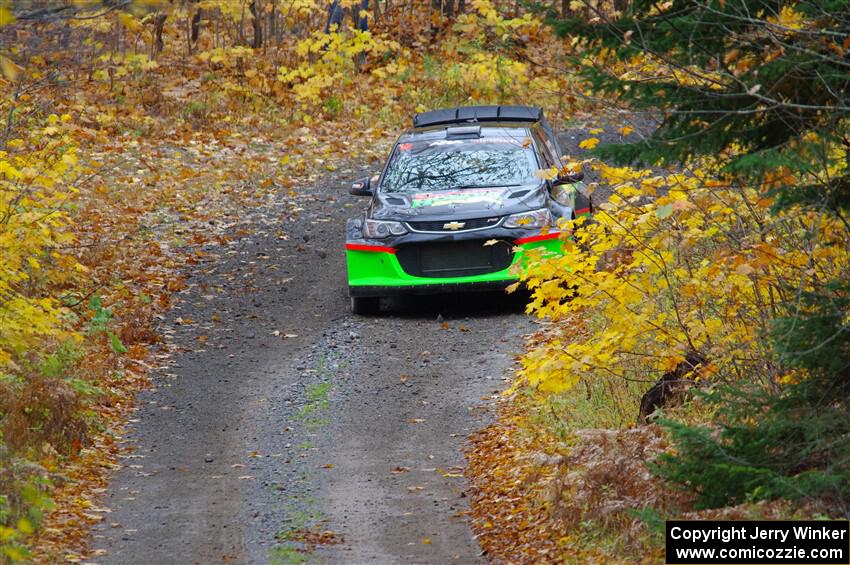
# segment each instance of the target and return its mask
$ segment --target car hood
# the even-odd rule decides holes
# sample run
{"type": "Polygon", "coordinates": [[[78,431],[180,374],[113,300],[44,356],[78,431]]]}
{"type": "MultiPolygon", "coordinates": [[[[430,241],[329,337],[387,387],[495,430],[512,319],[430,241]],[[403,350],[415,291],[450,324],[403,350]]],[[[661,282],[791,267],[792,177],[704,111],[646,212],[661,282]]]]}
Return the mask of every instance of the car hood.
{"type": "Polygon", "coordinates": [[[437,220],[495,215],[501,216],[545,207],[547,202],[545,184],[541,183],[509,187],[475,188],[413,193],[378,193],[372,205],[370,217],[376,219],[403,220],[437,220]]]}

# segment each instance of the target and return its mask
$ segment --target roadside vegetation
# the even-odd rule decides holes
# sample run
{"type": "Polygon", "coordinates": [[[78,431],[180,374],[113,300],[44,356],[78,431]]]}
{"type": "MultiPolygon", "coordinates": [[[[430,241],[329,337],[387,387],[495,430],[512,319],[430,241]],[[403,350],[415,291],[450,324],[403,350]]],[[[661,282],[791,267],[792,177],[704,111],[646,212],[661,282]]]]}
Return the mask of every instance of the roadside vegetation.
{"type": "MultiPolygon", "coordinates": [[[[209,249],[245,234],[239,215],[272,199],[285,199],[293,216],[310,203],[301,200],[298,188],[350,159],[378,161],[391,137],[418,110],[463,103],[533,101],[563,115],[577,104],[572,76],[558,71],[566,62],[566,47],[542,21],[516,6],[499,6],[480,0],[472,3],[374,2],[361,22],[350,3],[338,4],[329,18],[327,3],[276,0],[128,1],[32,1],[0,3],[0,114],[0,398],[0,552],[5,560],[78,560],[86,558],[86,527],[109,515],[96,501],[120,448],[121,425],[131,414],[134,392],[147,385],[148,371],[167,364],[171,346],[156,321],[186,286],[179,273],[182,267],[211,260],[209,249]]],[[[284,217],[278,236],[287,239],[284,217]]]]}
{"type": "Polygon", "coordinates": [[[634,110],[657,115],[660,127],[636,143],[599,145],[593,136],[581,142],[596,156],[590,162],[612,194],[588,223],[574,227],[563,257],[539,259],[525,280],[535,291],[528,311],[546,321],[523,360],[501,423],[480,436],[470,456],[482,491],[478,503],[484,546],[508,561],[561,561],[565,556],[631,562],[640,554],[650,563],[663,559],[663,521],[668,518],[738,518],[845,517],[850,515],[850,412],[846,403],[850,371],[848,224],[848,52],[850,31],[840,3],[735,1],[658,3],[638,1],[606,9],[594,3],[573,2],[574,16],[552,23],[559,33],[580,46],[582,73],[598,97],[613,97],[634,110]],[[497,501],[523,499],[515,515],[497,501]],[[536,527],[531,539],[517,523],[536,527]],[[487,465],[486,453],[498,453],[499,460],[487,465]]]}
{"type": "Polygon", "coordinates": [[[562,258],[539,257],[526,279],[535,291],[529,311],[546,322],[533,339],[500,421],[477,437],[470,455],[481,541],[493,557],[553,562],[578,552],[625,560],[639,547],[650,558],[659,555],[658,526],[666,516],[847,515],[848,455],[847,367],[848,347],[847,98],[848,23],[840,18],[841,2],[560,2],[548,4],[452,0],[322,4],[310,0],[32,1],[0,3],[0,438],[0,550],[7,561],[86,559],[86,526],[104,518],[96,500],[118,452],[122,426],[149,371],[166,362],[169,348],[155,321],[185,286],[178,269],[208,259],[207,248],[240,236],[239,212],[276,198],[288,199],[290,214],[300,213],[299,187],[348,159],[378,159],[388,139],[417,111],[471,103],[532,103],[544,107],[554,124],[587,124],[574,167],[595,168],[611,197],[598,205],[593,221],[575,227],[562,258]],[[660,127],[647,138],[630,126],[632,111],[660,119],[660,127]],[[641,398],[651,388],[665,392],[646,414],[638,426],[641,398]],[[634,145],[599,146],[603,125],[634,145]]]}

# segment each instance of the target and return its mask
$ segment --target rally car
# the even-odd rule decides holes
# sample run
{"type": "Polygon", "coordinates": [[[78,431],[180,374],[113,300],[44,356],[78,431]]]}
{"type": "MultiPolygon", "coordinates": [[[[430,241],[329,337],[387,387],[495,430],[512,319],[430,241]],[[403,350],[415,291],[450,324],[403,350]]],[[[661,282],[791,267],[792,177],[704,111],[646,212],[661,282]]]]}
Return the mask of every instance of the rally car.
{"type": "Polygon", "coordinates": [[[592,204],[580,172],[550,176],[539,172],[562,170],[561,149],[540,108],[524,106],[476,106],[435,110],[414,115],[413,126],[399,137],[381,174],[358,180],[351,185],[351,194],[372,198],[363,216],[347,221],[346,246],[349,292],[354,314],[377,313],[380,298],[395,294],[416,294],[504,288],[516,281],[518,274],[512,266],[521,261],[522,249],[542,246],[555,253],[560,252],[558,218],[572,219],[592,212],[592,204]]]}

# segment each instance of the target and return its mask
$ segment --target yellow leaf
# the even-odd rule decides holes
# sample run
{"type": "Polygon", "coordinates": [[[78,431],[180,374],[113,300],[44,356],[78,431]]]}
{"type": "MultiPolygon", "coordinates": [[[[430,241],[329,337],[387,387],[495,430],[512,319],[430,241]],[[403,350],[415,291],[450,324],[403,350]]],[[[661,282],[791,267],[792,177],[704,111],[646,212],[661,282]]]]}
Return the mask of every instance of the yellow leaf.
{"type": "Polygon", "coordinates": [[[534,176],[540,178],[544,180],[551,180],[557,177],[558,169],[554,167],[547,169],[541,169],[534,172],[534,176]]]}
{"type": "Polygon", "coordinates": [[[121,12],[118,16],[120,23],[130,31],[134,32],[138,32],[142,29],[142,25],[139,21],[135,19],[133,15],[125,12],[121,12]]]}
{"type": "Polygon", "coordinates": [[[15,21],[15,17],[13,13],[9,9],[4,7],[0,7],[0,26],[4,26],[12,23],[15,21]]]}
{"type": "Polygon", "coordinates": [[[746,263],[742,263],[736,268],[736,272],[741,275],[746,276],[754,272],[754,270],[752,266],[746,263]]]}
{"type": "Polygon", "coordinates": [[[12,81],[16,80],[20,69],[20,67],[6,57],[0,57],[0,70],[4,76],[7,80],[12,81]]]}
{"type": "Polygon", "coordinates": [[[583,149],[587,149],[591,150],[598,145],[600,141],[598,138],[593,137],[584,140],[579,143],[579,147],[583,149]]]}
{"type": "Polygon", "coordinates": [[[619,129],[619,133],[623,136],[627,136],[631,134],[634,130],[634,128],[630,126],[627,125],[619,129]]]}
{"type": "Polygon", "coordinates": [[[804,16],[802,13],[798,12],[791,6],[785,6],[781,8],[778,18],[771,17],[767,19],[772,23],[791,29],[801,29],[804,16]]]}
{"type": "Polygon", "coordinates": [[[31,522],[27,518],[21,517],[17,524],[17,529],[25,534],[30,534],[34,533],[35,529],[31,522]]]}

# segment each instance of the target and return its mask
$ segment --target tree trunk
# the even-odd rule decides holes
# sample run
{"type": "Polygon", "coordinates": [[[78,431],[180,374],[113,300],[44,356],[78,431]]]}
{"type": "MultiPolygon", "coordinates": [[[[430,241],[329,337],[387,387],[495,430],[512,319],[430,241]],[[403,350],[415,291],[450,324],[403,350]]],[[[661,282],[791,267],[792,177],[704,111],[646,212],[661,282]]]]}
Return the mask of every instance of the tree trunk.
{"type": "Polygon", "coordinates": [[[353,14],[357,14],[356,15],[355,27],[361,31],[368,31],[368,16],[367,18],[369,4],[369,0],[361,0],[360,8],[354,7],[353,10],[353,14]]]}
{"type": "Polygon", "coordinates": [[[453,19],[455,12],[455,4],[454,0],[444,0],[443,5],[443,10],[442,12],[445,17],[449,19],[453,19]]]}
{"type": "Polygon", "coordinates": [[[380,1],[378,0],[373,0],[373,22],[377,24],[380,20],[381,16],[380,5],[379,7],[380,1]]]}
{"type": "Polygon", "coordinates": [[[252,15],[253,38],[252,43],[252,47],[255,49],[261,48],[263,44],[263,33],[262,22],[257,4],[257,0],[252,0],[249,6],[249,9],[252,15]]]}
{"type": "MultiPolygon", "coordinates": [[[[191,37],[190,35],[191,44],[193,45],[197,43],[199,36],[200,27],[201,21],[201,10],[202,9],[198,8],[193,15],[191,21],[191,37]]],[[[192,3],[194,4],[198,2],[198,0],[193,0],[192,3]]]]}
{"type": "Polygon", "coordinates": [[[168,17],[168,15],[164,13],[157,13],[154,19],[154,39],[153,46],[154,56],[158,55],[164,48],[164,42],[162,37],[165,23],[168,17]]]}
{"type": "Polygon", "coordinates": [[[268,14],[268,40],[279,44],[277,22],[277,1],[273,0],[271,7],[268,14]]]}
{"type": "Polygon", "coordinates": [[[328,13],[324,33],[330,33],[333,26],[336,26],[337,32],[341,27],[344,16],[344,12],[340,5],[338,0],[333,0],[328,9],[328,13]]]}

